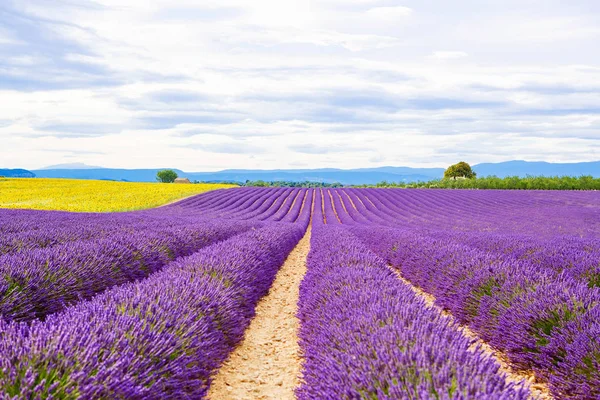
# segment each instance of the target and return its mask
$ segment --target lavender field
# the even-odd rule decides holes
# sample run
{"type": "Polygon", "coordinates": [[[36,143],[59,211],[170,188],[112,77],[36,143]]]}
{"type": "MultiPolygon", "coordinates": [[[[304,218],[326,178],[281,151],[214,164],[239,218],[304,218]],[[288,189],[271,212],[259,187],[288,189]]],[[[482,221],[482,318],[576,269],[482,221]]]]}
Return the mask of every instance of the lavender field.
{"type": "Polygon", "coordinates": [[[310,246],[297,300],[299,361],[302,371],[292,392],[298,399],[600,399],[600,196],[597,192],[368,189],[239,188],[207,192],[158,209],[120,213],[71,213],[54,211],[0,210],[0,399],[196,399],[208,397],[211,383],[232,351],[243,341],[258,304],[267,295],[288,255],[306,235],[310,235],[310,246]]]}

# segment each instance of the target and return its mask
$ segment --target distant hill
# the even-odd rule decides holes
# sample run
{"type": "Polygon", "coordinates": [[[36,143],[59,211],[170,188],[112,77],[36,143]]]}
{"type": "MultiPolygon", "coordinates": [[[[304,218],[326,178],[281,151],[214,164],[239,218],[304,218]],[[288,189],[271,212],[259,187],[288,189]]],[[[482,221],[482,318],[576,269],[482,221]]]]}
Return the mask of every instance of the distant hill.
{"type": "MultiPolygon", "coordinates": [[[[83,179],[107,180],[122,181],[145,182],[156,182],[156,173],[161,169],[120,169],[98,168],[92,169],[51,169],[35,170],[36,176],[42,178],[60,178],[83,179]]],[[[175,169],[179,176],[188,177],[184,172],[175,169]]]]}
{"type": "Polygon", "coordinates": [[[202,181],[227,181],[244,182],[247,180],[255,181],[259,180],[268,181],[303,181],[333,183],[338,182],[344,184],[376,183],[385,180],[399,182],[410,182],[431,180],[432,176],[416,174],[408,174],[404,175],[375,171],[343,170],[329,170],[325,171],[313,170],[307,170],[299,172],[292,170],[283,170],[279,171],[248,171],[232,172],[224,171],[213,173],[192,173],[184,175],[192,179],[202,181]]]}
{"type": "Polygon", "coordinates": [[[93,166],[87,165],[83,163],[67,163],[63,164],[60,164],[49,166],[41,169],[44,170],[51,170],[58,169],[62,170],[67,169],[72,169],[76,170],[83,169],[102,169],[102,167],[97,166],[93,166]]]}
{"type": "Polygon", "coordinates": [[[0,176],[6,177],[23,178],[32,178],[36,176],[33,172],[23,169],[0,169],[0,176]]]}
{"type": "Polygon", "coordinates": [[[600,161],[593,162],[565,163],[531,162],[518,160],[498,163],[484,163],[473,166],[473,169],[477,172],[478,176],[484,176],[495,175],[499,177],[516,176],[524,177],[528,175],[537,176],[573,176],[590,175],[596,178],[600,178],[600,161]]]}
{"type": "MultiPolygon", "coordinates": [[[[215,172],[185,172],[174,168],[180,177],[186,177],[192,180],[213,182],[230,181],[242,183],[247,180],[280,181],[306,181],[330,183],[338,182],[346,185],[359,184],[374,184],[382,181],[395,182],[407,182],[426,181],[442,178],[444,168],[379,167],[344,170],[329,168],[320,169],[276,170],[226,170],[215,172]]],[[[572,176],[589,175],[600,178],[600,162],[589,162],[566,164],[540,162],[511,161],[499,163],[485,163],[472,166],[479,176],[495,175],[499,177],[514,176],[524,177],[528,175],[543,176],[568,175],[572,176]]],[[[159,169],[125,169],[91,168],[85,165],[85,168],[60,168],[37,170],[32,171],[39,177],[90,179],[125,181],[154,182],[159,169]]]]}
{"type": "MultiPolygon", "coordinates": [[[[431,179],[435,176],[415,174],[402,175],[384,172],[372,171],[344,170],[304,170],[300,171],[290,170],[266,171],[244,170],[232,170],[202,173],[189,173],[174,169],[180,177],[185,177],[191,180],[214,182],[229,181],[242,183],[247,180],[280,181],[306,181],[331,183],[338,182],[345,184],[375,183],[385,180],[397,182],[411,182],[431,179]]],[[[34,171],[38,177],[109,180],[126,181],[151,182],[156,181],[156,173],[161,169],[102,169],[47,169],[34,171]]]]}

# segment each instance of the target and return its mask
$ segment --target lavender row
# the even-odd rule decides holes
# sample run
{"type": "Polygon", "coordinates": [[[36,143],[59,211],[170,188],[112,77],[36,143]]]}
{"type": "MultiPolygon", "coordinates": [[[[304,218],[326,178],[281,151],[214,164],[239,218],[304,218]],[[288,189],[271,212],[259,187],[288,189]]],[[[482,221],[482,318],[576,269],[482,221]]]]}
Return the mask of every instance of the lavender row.
{"type": "Polygon", "coordinates": [[[286,198],[281,206],[276,212],[269,216],[265,218],[263,216],[263,220],[274,221],[280,221],[289,214],[293,206],[300,196],[301,202],[307,189],[293,189],[286,198]]]}
{"type": "Polygon", "coordinates": [[[114,223],[120,220],[134,218],[134,213],[106,213],[102,214],[90,213],[73,213],[57,211],[15,210],[0,209],[0,233],[3,235],[13,233],[20,233],[33,231],[44,230],[50,226],[56,229],[62,229],[75,226],[82,224],[87,225],[91,223],[114,223]]]}
{"type": "Polygon", "coordinates": [[[310,220],[312,209],[313,194],[314,192],[312,189],[302,190],[291,206],[289,212],[279,220],[283,222],[288,222],[292,223],[297,221],[299,218],[307,216],[310,220]]]}
{"type": "Polygon", "coordinates": [[[312,205],[312,189],[270,188],[240,188],[233,190],[227,190],[227,197],[217,196],[219,191],[212,192],[188,199],[167,207],[169,213],[184,213],[219,219],[253,220],[295,222],[307,201],[312,205]],[[200,201],[204,196],[212,198],[210,200],[200,201]]]}
{"type": "Polygon", "coordinates": [[[342,223],[349,225],[356,224],[365,225],[372,224],[386,226],[402,225],[418,231],[445,237],[450,227],[455,239],[461,243],[489,252],[499,252],[510,258],[526,259],[544,268],[567,273],[577,279],[587,282],[590,287],[600,286],[600,244],[595,237],[579,237],[557,234],[562,230],[570,231],[570,226],[561,226],[562,220],[549,217],[552,213],[573,219],[569,225],[585,229],[590,222],[588,209],[594,209],[593,204],[588,203],[592,198],[589,193],[581,193],[579,197],[575,194],[533,193],[494,192],[486,194],[474,192],[456,191],[449,195],[442,191],[372,190],[335,189],[328,191],[335,197],[330,213],[335,224],[334,208],[342,223]],[[509,207],[521,222],[519,226],[507,228],[505,224],[506,214],[499,220],[495,219],[494,212],[499,207],[509,207]],[[365,200],[360,212],[344,203],[344,195],[349,198],[355,193],[357,199],[370,197],[369,201],[365,200]],[[440,213],[445,206],[455,209],[451,199],[469,204],[469,208],[457,213],[440,213]],[[538,208],[545,218],[534,218],[531,213],[531,205],[538,208]],[[571,213],[574,209],[586,217],[589,221],[577,221],[571,213]],[[535,230],[555,233],[533,236],[530,228],[532,224],[536,226],[535,230]],[[374,202],[378,207],[363,207],[374,202]],[[336,196],[342,199],[340,203],[335,202],[336,196]],[[521,209],[528,214],[526,219],[521,209]],[[557,201],[564,198],[564,203],[557,201]]]}
{"type": "MultiPolygon", "coordinates": [[[[234,228],[231,222],[224,223],[216,222],[200,224],[200,230],[196,229],[199,221],[219,221],[212,218],[199,218],[192,212],[171,214],[172,207],[166,215],[161,215],[155,210],[144,212],[112,214],[82,214],[30,212],[24,211],[0,213],[4,221],[11,221],[10,215],[16,214],[18,221],[38,220],[34,227],[23,233],[7,234],[2,237],[9,253],[22,252],[0,256],[0,272],[4,273],[0,284],[0,315],[7,320],[26,320],[41,318],[79,300],[89,298],[109,287],[144,277],[160,268],[175,257],[189,254],[201,247],[248,229],[252,222],[237,223],[234,228]],[[58,228],[53,228],[47,215],[56,216],[58,228]],[[223,229],[221,233],[213,228],[223,229]]],[[[259,206],[264,208],[265,199],[272,204],[281,201],[280,196],[293,194],[289,189],[243,192],[254,202],[262,198],[259,206]]],[[[294,221],[305,227],[310,219],[310,207],[303,201],[289,209],[294,221]]],[[[289,220],[289,212],[275,210],[270,213],[278,218],[289,220]]],[[[238,209],[238,213],[251,220],[248,210],[238,209]]],[[[197,196],[196,203],[208,203],[204,196],[197,196]]],[[[228,191],[232,197],[239,197],[235,191],[228,191]]],[[[12,226],[24,226],[14,222],[12,226]]]]}
{"type": "MultiPolygon", "coordinates": [[[[7,231],[0,235],[0,255],[10,254],[42,248],[46,248],[65,243],[111,236],[126,233],[132,234],[158,226],[165,227],[183,227],[193,225],[206,220],[195,216],[183,218],[155,213],[147,213],[79,214],[59,213],[50,212],[56,219],[48,218],[39,212],[21,211],[17,213],[7,210],[0,210],[0,214],[10,220],[10,215],[17,215],[16,221],[11,222],[13,229],[7,231]],[[25,223],[26,220],[35,221],[35,228],[25,223]]],[[[8,223],[3,227],[8,228],[8,223]]]]}
{"type": "MultiPolygon", "coordinates": [[[[73,219],[66,223],[59,219],[55,224],[49,220],[45,221],[42,219],[37,221],[36,229],[25,229],[21,231],[17,229],[8,231],[0,235],[0,258],[4,258],[8,255],[23,252],[49,247],[74,241],[86,240],[120,232],[130,231],[129,226],[137,223],[128,219],[122,224],[118,224],[112,219],[111,219],[102,224],[97,221],[82,219],[73,219]]],[[[28,215],[32,220],[36,219],[35,215],[28,215]]],[[[4,210],[0,210],[0,215],[5,214],[4,210]]]]}
{"type": "Polygon", "coordinates": [[[586,284],[564,273],[556,273],[524,260],[511,259],[495,253],[488,253],[454,242],[449,234],[447,239],[433,238],[407,230],[352,228],[367,246],[400,270],[407,279],[435,296],[440,306],[451,311],[462,323],[467,324],[490,345],[506,353],[513,364],[519,368],[534,370],[538,376],[549,382],[552,391],[557,398],[587,399],[600,397],[600,291],[590,290],[586,284]]]}
{"type": "Polygon", "coordinates": [[[506,259],[524,260],[540,267],[559,274],[564,272],[577,280],[584,282],[591,288],[600,287],[600,240],[596,239],[567,236],[558,236],[550,238],[537,238],[533,236],[518,234],[504,234],[484,232],[466,232],[454,233],[449,237],[448,232],[430,232],[431,236],[445,240],[452,240],[467,246],[486,252],[500,255],[506,259]]]}
{"type": "Polygon", "coordinates": [[[30,320],[36,318],[42,318],[82,299],[86,299],[111,287],[148,276],[176,258],[191,254],[201,248],[245,231],[252,227],[251,223],[216,222],[216,221],[184,227],[159,227],[149,228],[133,233],[119,233],[106,238],[74,242],[0,257],[0,317],[9,320],[30,320]]]}
{"type": "Polygon", "coordinates": [[[194,215],[208,216],[216,218],[223,218],[234,219],[239,216],[244,216],[254,211],[265,203],[269,198],[274,199],[287,190],[283,188],[240,188],[235,190],[217,191],[203,194],[166,207],[169,213],[180,212],[182,211],[188,213],[193,212],[194,215]],[[207,201],[202,201],[203,197],[211,198],[207,201]],[[225,192],[220,194],[219,192],[225,192]]]}
{"type": "Polygon", "coordinates": [[[240,189],[242,190],[236,190],[227,200],[218,202],[208,207],[201,207],[195,206],[185,208],[193,210],[194,213],[204,214],[208,213],[218,218],[234,215],[240,213],[248,212],[252,211],[251,205],[255,203],[257,208],[266,198],[273,195],[276,191],[275,189],[264,191],[246,190],[240,189]]]}
{"type": "Polygon", "coordinates": [[[478,347],[472,348],[472,340],[465,337],[449,319],[429,307],[389,270],[382,259],[376,256],[359,243],[357,239],[342,227],[323,226],[317,222],[313,228],[307,274],[300,287],[299,316],[301,321],[300,343],[305,359],[301,387],[296,391],[299,399],[377,398],[382,399],[430,398],[493,399],[524,399],[529,397],[529,390],[507,382],[497,363],[478,347]]]}
{"type": "Polygon", "coordinates": [[[221,217],[231,212],[239,214],[247,220],[250,210],[234,201],[241,197],[248,198],[253,202],[262,197],[277,200],[284,189],[278,189],[281,191],[271,190],[264,191],[226,190],[212,192],[190,198],[171,206],[160,209],[123,213],[76,213],[22,210],[0,210],[0,254],[4,254],[50,246],[71,241],[101,237],[123,231],[138,231],[154,225],[167,226],[177,226],[221,217]],[[227,206],[231,200],[235,204],[227,206]],[[215,208],[207,208],[211,203],[215,208]],[[238,206],[231,209],[227,208],[231,206],[238,206]]]}
{"type": "Polygon", "coordinates": [[[258,192],[256,188],[237,188],[235,189],[221,190],[211,191],[200,195],[185,199],[181,201],[165,207],[170,213],[172,213],[182,209],[188,210],[193,209],[198,212],[206,212],[229,209],[244,200],[256,195],[258,192]]]}
{"type": "Polygon", "coordinates": [[[307,214],[310,219],[310,211],[312,207],[313,189],[269,188],[241,188],[233,190],[227,190],[227,196],[223,197],[216,191],[183,201],[167,207],[169,213],[179,214],[183,213],[197,215],[207,218],[222,219],[274,221],[293,222],[307,214]],[[200,200],[205,196],[211,199],[200,200]]]}
{"type": "Polygon", "coordinates": [[[327,219],[327,223],[336,223],[340,221],[347,224],[358,223],[413,226],[419,229],[447,229],[467,231],[495,231],[501,233],[533,234],[540,237],[553,237],[557,235],[566,235],[586,237],[597,237],[600,233],[600,225],[594,222],[600,217],[600,194],[593,192],[585,192],[571,193],[567,192],[551,193],[540,191],[517,192],[495,191],[383,189],[324,189],[322,205],[331,218],[327,219]],[[350,201],[347,197],[352,198],[359,215],[350,206],[350,201]]]}
{"type": "Polygon", "coordinates": [[[256,303],[268,290],[278,269],[303,234],[303,229],[297,225],[280,223],[253,230],[216,244],[171,264],[163,270],[144,280],[112,289],[101,295],[51,316],[45,322],[35,321],[30,324],[0,322],[0,389],[13,398],[95,398],[160,399],[204,398],[213,373],[242,338],[244,330],[253,316],[256,303]]]}

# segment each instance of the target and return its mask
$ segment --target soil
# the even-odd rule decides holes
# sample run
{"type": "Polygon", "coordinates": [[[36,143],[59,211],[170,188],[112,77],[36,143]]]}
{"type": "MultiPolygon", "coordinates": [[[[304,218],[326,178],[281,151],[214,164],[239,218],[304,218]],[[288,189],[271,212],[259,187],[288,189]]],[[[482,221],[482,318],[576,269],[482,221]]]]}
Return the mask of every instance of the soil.
{"type": "Polygon", "coordinates": [[[244,340],[231,354],[229,358],[219,370],[211,385],[208,398],[214,400],[237,399],[295,399],[294,390],[298,386],[302,362],[297,333],[299,326],[299,321],[296,316],[299,293],[299,286],[306,272],[306,260],[310,245],[310,227],[306,234],[291,253],[278,273],[269,292],[257,305],[255,317],[246,331],[244,340]]]}

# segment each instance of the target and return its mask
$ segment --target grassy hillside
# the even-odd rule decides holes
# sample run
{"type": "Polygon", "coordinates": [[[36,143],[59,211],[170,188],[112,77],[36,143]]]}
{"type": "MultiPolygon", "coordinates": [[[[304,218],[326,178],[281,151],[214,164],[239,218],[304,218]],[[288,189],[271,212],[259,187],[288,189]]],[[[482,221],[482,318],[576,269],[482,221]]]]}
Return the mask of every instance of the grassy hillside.
{"type": "Polygon", "coordinates": [[[52,179],[9,179],[0,179],[0,208],[51,210],[56,210],[82,212],[103,212],[128,211],[156,207],[189,196],[212,190],[233,187],[232,185],[214,184],[182,184],[136,183],[86,180],[52,179]]]}

